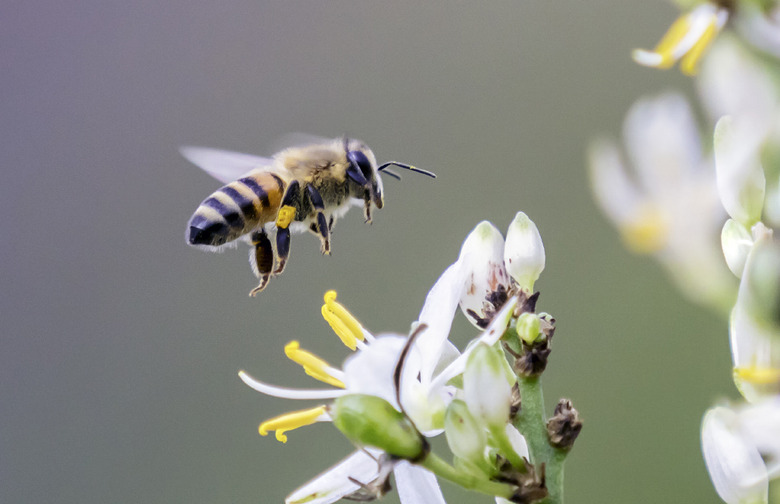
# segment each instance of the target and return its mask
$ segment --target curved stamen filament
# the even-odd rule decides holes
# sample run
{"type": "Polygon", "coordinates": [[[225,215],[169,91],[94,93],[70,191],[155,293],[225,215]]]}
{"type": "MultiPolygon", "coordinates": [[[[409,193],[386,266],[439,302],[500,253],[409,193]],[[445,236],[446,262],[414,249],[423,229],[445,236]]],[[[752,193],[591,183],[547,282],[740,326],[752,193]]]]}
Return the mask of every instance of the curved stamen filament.
{"type": "Polygon", "coordinates": [[[300,344],[296,341],[292,341],[285,346],[284,350],[287,357],[294,362],[302,366],[306,374],[318,380],[339,388],[345,388],[344,382],[335,376],[343,377],[343,372],[337,370],[332,367],[325,361],[311,353],[300,349],[300,344]]]}
{"type": "Polygon", "coordinates": [[[332,290],[323,295],[325,304],[322,307],[322,313],[323,317],[329,324],[333,330],[341,340],[343,344],[354,351],[365,338],[363,328],[354,316],[349,313],[340,303],[336,302],[336,292],[332,290]]]}
{"type": "Polygon", "coordinates": [[[258,430],[261,436],[267,436],[270,431],[276,431],[275,437],[279,442],[286,443],[288,437],[283,433],[320,421],[330,420],[326,412],[327,407],[323,405],[315,408],[287,413],[261,423],[258,430]]]}
{"type": "Polygon", "coordinates": [[[247,385],[257,391],[270,396],[288,399],[301,400],[319,400],[334,399],[346,394],[346,390],[320,389],[321,390],[311,389],[295,389],[271,385],[257,380],[242,370],[238,374],[242,381],[247,385]]]}

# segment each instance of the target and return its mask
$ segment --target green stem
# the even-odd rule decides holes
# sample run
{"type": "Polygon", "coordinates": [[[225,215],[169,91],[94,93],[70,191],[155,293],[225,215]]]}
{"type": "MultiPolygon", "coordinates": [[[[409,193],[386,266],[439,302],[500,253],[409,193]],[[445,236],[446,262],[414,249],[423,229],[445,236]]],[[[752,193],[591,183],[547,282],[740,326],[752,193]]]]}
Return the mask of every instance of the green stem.
{"type": "Polygon", "coordinates": [[[567,452],[552,447],[549,443],[547,430],[541,381],[539,377],[517,377],[521,396],[521,409],[515,421],[515,425],[524,436],[528,445],[530,460],[539,471],[541,463],[545,463],[545,483],[549,493],[548,497],[543,503],[548,504],[563,504],[563,486],[564,462],[567,452]]]}
{"type": "Polygon", "coordinates": [[[513,495],[514,490],[511,485],[489,481],[490,480],[480,478],[471,473],[466,473],[450,465],[439,457],[430,452],[418,465],[424,467],[440,477],[465,488],[489,495],[502,497],[508,499],[513,495]]]}

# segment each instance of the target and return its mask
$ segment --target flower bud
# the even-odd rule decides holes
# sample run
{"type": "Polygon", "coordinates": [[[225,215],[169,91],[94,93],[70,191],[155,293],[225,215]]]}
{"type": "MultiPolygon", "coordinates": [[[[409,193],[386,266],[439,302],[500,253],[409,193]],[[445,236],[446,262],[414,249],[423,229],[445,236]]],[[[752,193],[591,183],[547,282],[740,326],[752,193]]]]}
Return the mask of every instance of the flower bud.
{"type": "Polygon", "coordinates": [[[350,440],[359,446],[368,446],[377,448],[391,455],[408,460],[415,461],[424,457],[428,451],[428,444],[405,415],[394,408],[390,403],[376,396],[356,394],[351,394],[337,398],[330,408],[330,414],[336,427],[350,440]]]}
{"type": "Polygon", "coordinates": [[[730,270],[739,278],[741,278],[748,255],[753,245],[753,240],[749,231],[744,226],[734,219],[728,219],[723,228],[721,234],[721,243],[725,259],[730,270]]]}
{"type": "Polygon", "coordinates": [[[758,324],[767,328],[777,336],[776,342],[780,345],[780,292],[780,245],[770,239],[760,239],[756,244],[745,269],[744,289],[741,285],[740,294],[741,300],[748,312],[758,324]]]}
{"type": "Polygon", "coordinates": [[[517,320],[515,329],[519,337],[529,345],[531,345],[538,339],[541,334],[541,323],[538,315],[534,313],[523,313],[517,320]]]}
{"type": "Polygon", "coordinates": [[[511,373],[503,353],[500,349],[483,344],[478,344],[471,353],[468,358],[463,376],[463,387],[466,404],[471,413],[489,429],[503,429],[509,418],[512,396],[512,383],[508,375],[511,373]]]}
{"type": "Polygon", "coordinates": [[[718,190],[722,204],[731,217],[746,226],[751,226],[760,220],[764,203],[766,181],[758,156],[759,151],[754,132],[744,123],[739,123],[730,116],[723,116],[716,125],[714,136],[714,147],[718,190]]]}
{"type": "Polygon", "coordinates": [[[486,328],[495,312],[505,303],[507,296],[507,288],[510,281],[503,261],[504,240],[499,230],[491,222],[484,221],[477,225],[465,240],[460,253],[460,259],[463,263],[464,273],[466,280],[463,295],[460,301],[460,307],[464,314],[473,324],[482,329],[486,328]]]}
{"type": "Polygon", "coordinates": [[[487,435],[484,429],[474,418],[470,412],[466,403],[460,400],[453,400],[448,407],[445,418],[445,433],[448,444],[454,455],[475,464],[479,464],[485,459],[485,449],[487,441],[487,435]]]}
{"type": "Polygon", "coordinates": [[[504,261],[507,271],[522,289],[533,292],[534,283],[539,277],[545,266],[545,251],[540,234],[536,226],[524,212],[518,212],[508,229],[504,252],[504,261]]]}

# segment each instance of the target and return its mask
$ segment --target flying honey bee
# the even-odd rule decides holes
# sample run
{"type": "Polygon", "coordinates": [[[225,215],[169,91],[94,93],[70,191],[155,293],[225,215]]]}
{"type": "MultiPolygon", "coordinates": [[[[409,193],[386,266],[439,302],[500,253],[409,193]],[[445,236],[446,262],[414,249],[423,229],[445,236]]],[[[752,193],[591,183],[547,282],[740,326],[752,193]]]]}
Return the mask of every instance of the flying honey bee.
{"type": "Polygon", "coordinates": [[[186,239],[190,245],[207,250],[218,251],[242,239],[251,245],[250,264],[260,284],[249,292],[254,296],[266,287],[271,277],[283,273],[289,254],[291,232],[309,231],[319,237],[321,253],[327,254],[331,252],[330,236],[335,222],[353,206],[362,204],[365,221],[370,224],[373,206],[381,210],[384,204],[381,172],[398,179],[399,175],[386,168],[393,165],[435,178],[435,174],[407,164],[391,161],[378,166],[374,154],[362,141],[345,137],[331,140],[322,139],[282,150],[269,158],[200,147],[183,147],[179,150],[185,158],[225,184],[203,201],[187,223],[186,239]],[[269,235],[275,231],[275,253],[269,235]]]}

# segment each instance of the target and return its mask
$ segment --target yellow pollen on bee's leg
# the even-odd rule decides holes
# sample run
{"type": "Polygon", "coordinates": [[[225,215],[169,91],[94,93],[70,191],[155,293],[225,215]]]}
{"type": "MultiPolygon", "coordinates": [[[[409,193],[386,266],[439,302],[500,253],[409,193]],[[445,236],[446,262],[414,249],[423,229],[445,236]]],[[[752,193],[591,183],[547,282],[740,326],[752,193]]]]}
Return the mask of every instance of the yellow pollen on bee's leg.
{"type": "Polygon", "coordinates": [[[275,438],[282,443],[287,443],[287,438],[285,432],[315,423],[326,411],[326,406],[315,407],[315,408],[287,413],[261,423],[258,430],[261,436],[267,436],[270,431],[276,431],[275,438]]]}
{"type": "Polygon", "coordinates": [[[698,70],[698,62],[711,44],[718,32],[719,31],[717,17],[713,14],[711,19],[702,35],[694,45],[682,59],[680,65],[680,69],[685,75],[692,76],[696,74],[698,70]]]}
{"type": "Polygon", "coordinates": [[[753,365],[748,367],[737,367],[733,370],[735,377],[743,381],[756,385],[765,385],[780,384],[780,369],[769,367],[764,367],[753,365]]]}
{"type": "Polygon", "coordinates": [[[294,220],[296,214],[296,210],[294,206],[285,205],[279,209],[277,216],[276,223],[277,228],[285,229],[289,227],[290,223],[294,220]]]}
{"type": "Polygon", "coordinates": [[[345,388],[344,382],[332,376],[328,373],[327,369],[332,367],[327,362],[311,353],[300,349],[300,344],[296,341],[292,341],[284,347],[285,354],[289,359],[303,367],[306,374],[320,381],[339,388],[345,388]]]}
{"type": "Polygon", "coordinates": [[[353,350],[357,348],[358,341],[364,341],[363,327],[349,311],[336,301],[337,292],[330,290],[324,296],[324,304],[321,311],[324,318],[344,344],[344,345],[353,350]]]}

